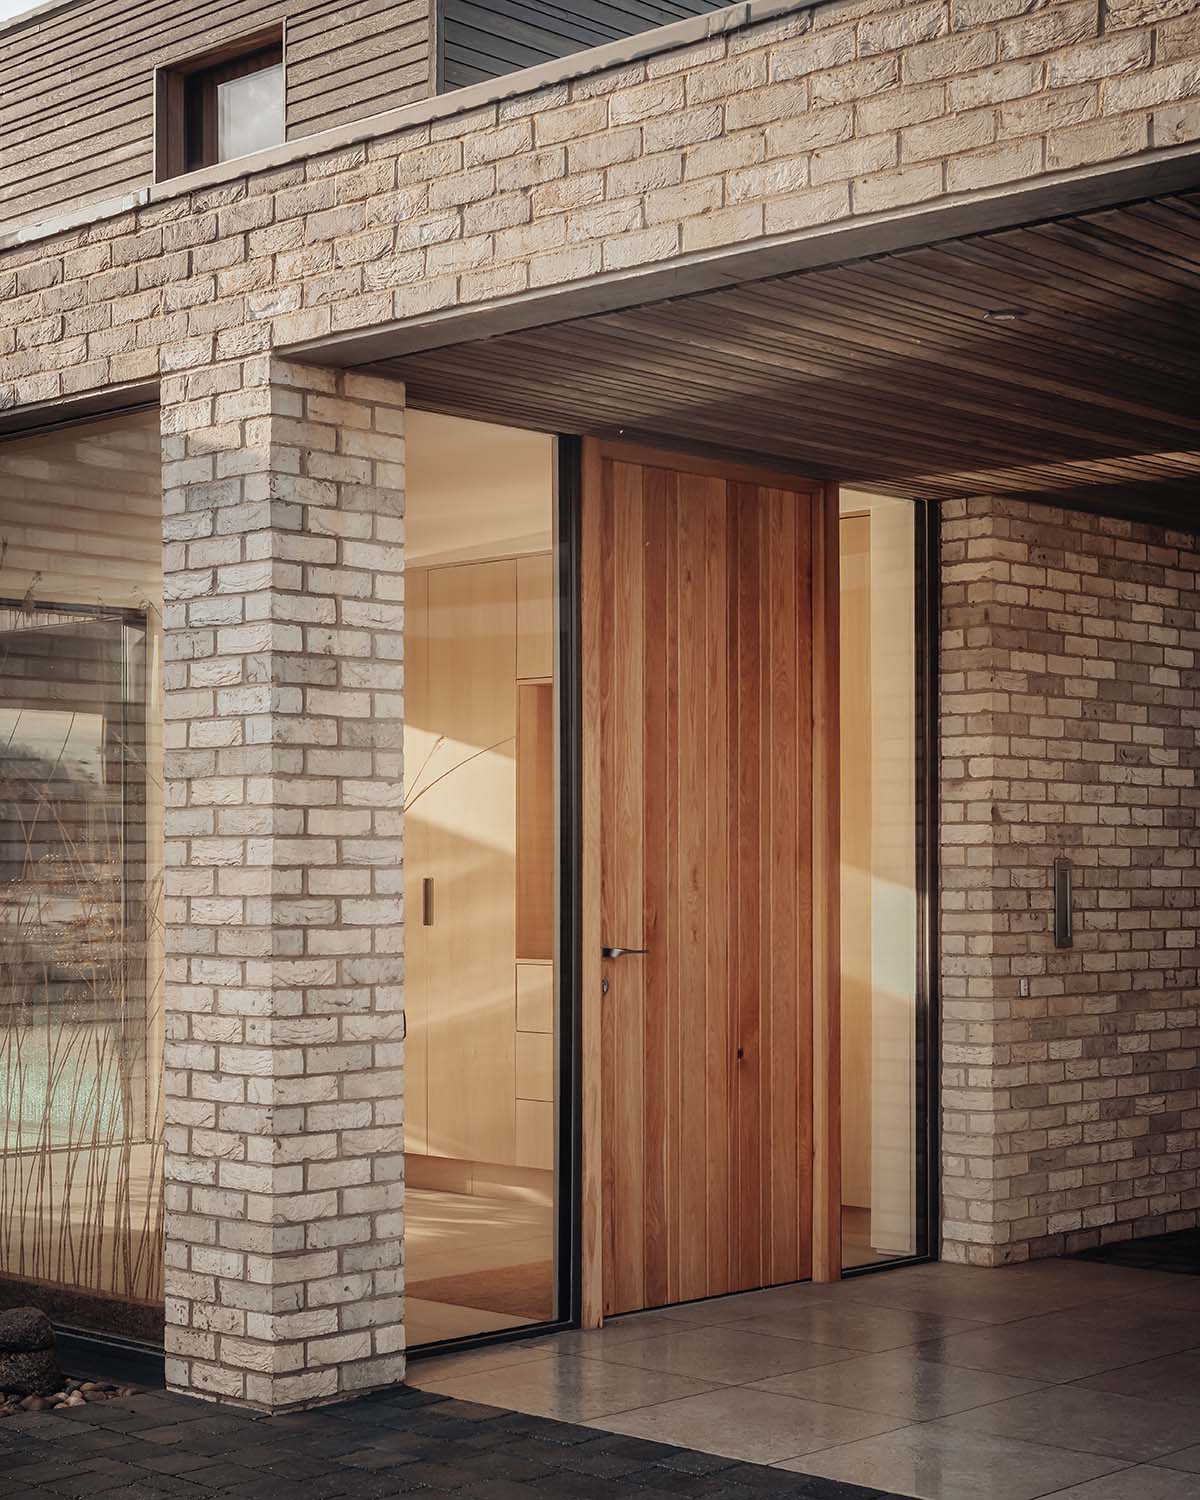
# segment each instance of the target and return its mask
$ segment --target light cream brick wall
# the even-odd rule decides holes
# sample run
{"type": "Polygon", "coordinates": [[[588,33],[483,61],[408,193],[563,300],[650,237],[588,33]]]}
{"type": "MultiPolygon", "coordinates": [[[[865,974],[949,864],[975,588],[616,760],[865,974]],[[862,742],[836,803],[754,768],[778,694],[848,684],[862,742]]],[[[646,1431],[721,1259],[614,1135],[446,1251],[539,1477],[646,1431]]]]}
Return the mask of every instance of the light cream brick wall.
{"type": "Polygon", "coordinates": [[[280,1410],[403,1378],[402,842],[403,386],[257,356],[170,376],[163,386],[166,778],[167,999],[166,1340],[172,1387],[280,1410]]]}
{"type": "Polygon", "coordinates": [[[834,0],[681,47],[405,127],[402,120],[351,145],[176,197],[0,254],[0,408],[42,402],[450,308],[464,308],[708,252],[769,242],[773,237],[1099,163],[1200,143],[1200,31],[1195,0],[1049,0],[1031,11],[1021,0],[834,0]]]}
{"type": "Polygon", "coordinates": [[[1195,537],[1011,501],[976,499],[945,507],[942,537],[943,1178],[945,1255],[949,1258],[993,1265],[1196,1224],[1200,1217],[1200,548],[1195,537]],[[1057,855],[1075,861],[1075,946],[1054,947],[1051,876],[1057,855]]]}
{"type": "MultiPolygon", "coordinates": [[[[313,1401],[399,1377],[401,1354],[400,660],[402,439],[398,388],[282,365],[274,352],[291,344],[675,262],[994,186],[1200,142],[1200,5],[1180,0],[839,0],[441,117],[364,131],[361,139],[0,251],[0,409],[161,380],[167,484],[170,859],[168,1319],[174,1384],[268,1407],[313,1401]]],[[[1147,861],[1161,853],[1175,890],[1194,896],[1186,736],[1196,731],[1190,655],[1195,648],[1194,571],[1174,542],[1040,518],[1055,564],[1022,531],[1030,517],[974,501],[950,521],[946,635],[946,1106],[950,1253],[986,1261],[1196,1214],[1195,936],[1147,861]],[[1086,856],[1083,936],[1068,960],[1046,951],[1046,857],[1068,833],[1086,856]],[[1063,710],[1074,684],[1104,715],[1078,736],[1063,710]],[[1077,547],[1085,569],[1073,583],[1066,552],[1077,547]]]]}

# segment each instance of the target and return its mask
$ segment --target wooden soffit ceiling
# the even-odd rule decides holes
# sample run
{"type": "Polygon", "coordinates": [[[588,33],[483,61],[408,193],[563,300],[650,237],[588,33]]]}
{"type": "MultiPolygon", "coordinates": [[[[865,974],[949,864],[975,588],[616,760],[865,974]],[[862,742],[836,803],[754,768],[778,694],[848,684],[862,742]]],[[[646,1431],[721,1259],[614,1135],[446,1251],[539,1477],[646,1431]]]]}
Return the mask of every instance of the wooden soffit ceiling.
{"type": "Polygon", "coordinates": [[[403,375],[413,405],[553,432],[604,435],[764,456],[811,475],[920,499],[992,493],[1055,498],[1110,496],[1113,508],[1190,519],[1200,499],[1200,191],[957,240],[419,353],[377,366],[403,375]]]}

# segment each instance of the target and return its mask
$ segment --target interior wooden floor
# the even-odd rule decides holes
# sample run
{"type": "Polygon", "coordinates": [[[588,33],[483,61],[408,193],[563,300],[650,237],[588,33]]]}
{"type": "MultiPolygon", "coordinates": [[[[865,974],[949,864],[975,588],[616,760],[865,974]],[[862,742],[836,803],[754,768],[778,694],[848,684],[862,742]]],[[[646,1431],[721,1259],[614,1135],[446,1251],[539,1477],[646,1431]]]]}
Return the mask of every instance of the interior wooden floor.
{"type": "MultiPolygon", "coordinates": [[[[410,1189],[407,1198],[407,1321],[410,1347],[528,1325],[532,1319],[500,1308],[504,1296],[489,1297],[489,1282],[504,1289],[504,1271],[528,1271],[527,1282],[543,1279],[539,1269],[553,1262],[554,1214],[549,1204],[533,1204],[514,1199],[488,1198],[424,1189],[410,1189]],[[437,1283],[444,1287],[457,1279],[462,1290],[455,1301],[420,1294],[422,1286],[437,1283]]],[[[843,1211],[843,1239],[848,1267],[887,1263],[899,1258],[871,1247],[869,1212],[849,1206],[843,1211]]]]}
{"type": "Polygon", "coordinates": [[[909,1258],[903,1254],[886,1252],[872,1245],[870,1209],[846,1204],[842,1210],[842,1231],[843,1267],[848,1270],[867,1266],[890,1264],[909,1258]]]}
{"type": "Polygon", "coordinates": [[[549,1303],[553,1284],[548,1271],[554,1256],[554,1212],[551,1204],[530,1202],[514,1197],[486,1197],[411,1187],[407,1191],[406,1228],[407,1339],[410,1347],[528,1324],[532,1318],[504,1309],[512,1306],[514,1283],[536,1302],[549,1303]],[[422,1295],[423,1285],[439,1292],[437,1296],[422,1295]]]}

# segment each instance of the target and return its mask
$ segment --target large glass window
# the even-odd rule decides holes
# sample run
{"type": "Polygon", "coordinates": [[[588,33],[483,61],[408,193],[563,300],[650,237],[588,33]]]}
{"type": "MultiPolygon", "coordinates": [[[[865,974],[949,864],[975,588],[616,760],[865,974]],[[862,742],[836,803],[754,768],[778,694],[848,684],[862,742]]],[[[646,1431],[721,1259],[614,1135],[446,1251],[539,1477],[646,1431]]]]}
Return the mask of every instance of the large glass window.
{"type": "Polygon", "coordinates": [[[405,632],[406,1318],[410,1346],[555,1318],[558,990],[556,861],[558,766],[553,440],[543,435],[413,411],[407,414],[405,632]]]}
{"type": "Polygon", "coordinates": [[[841,504],[842,923],[842,1098],[843,1262],[849,1268],[918,1254],[919,1244],[918,935],[918,649],[916,599],[916,511],[909,501],[844,491],[841,504]]]}
{"type": "Polygon", "coordinates": [[[0,1303],[34,1301],[71,1325],[155,1337],[162,1326],[162,749],[159,674],[162,580],[158,414],[147,412],[11,441],[0,446],[0,1096],[0,1303]]]}

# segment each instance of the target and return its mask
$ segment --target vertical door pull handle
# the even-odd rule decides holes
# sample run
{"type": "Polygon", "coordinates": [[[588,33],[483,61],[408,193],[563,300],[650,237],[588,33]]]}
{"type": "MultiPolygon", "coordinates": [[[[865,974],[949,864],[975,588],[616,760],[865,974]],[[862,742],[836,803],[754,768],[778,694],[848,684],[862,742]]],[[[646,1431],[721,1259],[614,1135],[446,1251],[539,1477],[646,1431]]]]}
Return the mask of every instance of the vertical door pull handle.
{"type": "Polygon", "coordinates": [[[1073,947],[1073,868],[1071,860],[1059,857],[1054,863],[1054,912],[1055,946],[1060,949],[1073,947]]]}
{"type": "Polygon", "coordinates": [[[434,923],[434,880],[430,877],[424,877],[422,884],[423,914],[422,912],[423,923],[424,927],[432,927],[434,923]]]}

